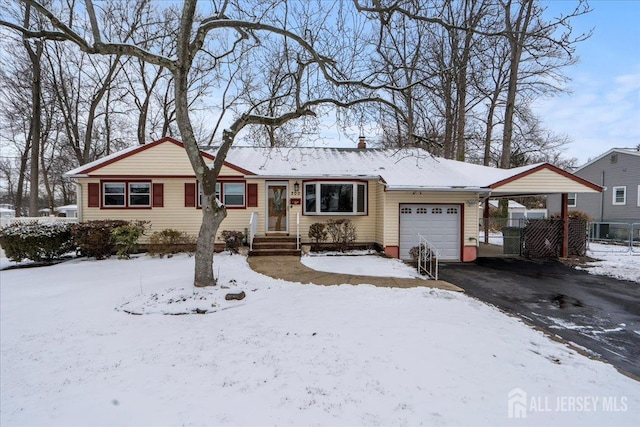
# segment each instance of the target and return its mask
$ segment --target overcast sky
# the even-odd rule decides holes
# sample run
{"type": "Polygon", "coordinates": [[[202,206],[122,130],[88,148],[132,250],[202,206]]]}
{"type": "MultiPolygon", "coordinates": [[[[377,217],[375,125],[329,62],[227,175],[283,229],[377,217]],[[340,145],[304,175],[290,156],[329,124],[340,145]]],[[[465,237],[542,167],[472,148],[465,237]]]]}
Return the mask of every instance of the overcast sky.
{"type": "MultiPolygon", "coordinates": [[[[587,31],[593,27],[594,33],[590,39],[580,44],[577,50],[581,61],[565,71],[574,80],[569,83],[573,93],[539,102],[536,111],[543,119],[547,127],[559,133],[567,134],[573,141],[566,149],[566,157],[576,157],[580,165],[614,147],[637,147],[640,143],[640,0],[591,0],[592,13],[574,20],[575,31],[587,31]]],[[[549,12],[567,11],[575,5],[575,1],[563,0],[548,0],[549,12]]]]}

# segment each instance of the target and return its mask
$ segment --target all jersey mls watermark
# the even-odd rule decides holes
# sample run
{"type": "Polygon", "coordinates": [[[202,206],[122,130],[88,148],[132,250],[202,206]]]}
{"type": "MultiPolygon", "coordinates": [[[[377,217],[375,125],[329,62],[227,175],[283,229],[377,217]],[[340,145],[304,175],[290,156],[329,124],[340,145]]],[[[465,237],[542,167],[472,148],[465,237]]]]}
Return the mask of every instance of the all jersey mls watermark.
{"type": "Polygon", "coordinates": [[[557,412],[623,412],[627,411],[627,396],[573,396],[569,395],[555,396],[529,395],[523,390],[519,388],[513,388],[507,395],[508,418],[525,418],[532,413],[557,412]]]}

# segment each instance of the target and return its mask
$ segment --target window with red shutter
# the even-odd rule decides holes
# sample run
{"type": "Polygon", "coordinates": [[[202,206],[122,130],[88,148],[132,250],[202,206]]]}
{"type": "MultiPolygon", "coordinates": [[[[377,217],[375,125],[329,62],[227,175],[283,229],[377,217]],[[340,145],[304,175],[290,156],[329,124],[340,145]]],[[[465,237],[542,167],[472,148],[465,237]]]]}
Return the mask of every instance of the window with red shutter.
{"type": "Polygon", "coordinates": [[[88,186],[88,207],[99,207],[100,205],[100,184],[98,183],[89,183],[88,186]]]}
{"type": "Polygon", "coordinates": [[[184,198],[185,207],[196,207],[196,183],[185,183],[184,187],[185,189],[184,193],[185,199],[184,198]]]}
{"type": "Polygon", "coordinates": [[[248,184],[247,185],[247,207],[257,207],[258,205],[258,184],[252,183],[248,184]]]}
{"type": "Polygon", "coordinates": [[[152,206],[155,207],[163,207],[164,205],[164,184],[162,183],[153,183],[153,201],[152,206]]]}

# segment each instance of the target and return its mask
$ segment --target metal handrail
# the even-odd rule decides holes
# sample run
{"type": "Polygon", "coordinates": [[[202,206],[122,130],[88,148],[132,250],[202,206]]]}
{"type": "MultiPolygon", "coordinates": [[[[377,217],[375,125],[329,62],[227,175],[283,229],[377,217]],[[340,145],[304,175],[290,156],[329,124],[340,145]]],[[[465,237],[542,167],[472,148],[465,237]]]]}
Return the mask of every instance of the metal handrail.
{"type": "Polygon", "coordinates": [[[439,257],[440,258],[439,250],[433,245],[422,235],[418,234],[419,248],[419,253],[417,263],[417,269],[420,274],[424,272],[435,280],[438,280],[439,257]]]}
{"type": "Polygon", "coordinates": [[[300,250],[300,212],[296,213],[296,250],[300,250]]]}
{"type": "Polygon", "coordinates": [[[253,241],[257,233],[258,213],[256,212],[252,212],[250,217],[249,228],[249,241],[250,251],[252,251],[253,245],[253,241]]]}

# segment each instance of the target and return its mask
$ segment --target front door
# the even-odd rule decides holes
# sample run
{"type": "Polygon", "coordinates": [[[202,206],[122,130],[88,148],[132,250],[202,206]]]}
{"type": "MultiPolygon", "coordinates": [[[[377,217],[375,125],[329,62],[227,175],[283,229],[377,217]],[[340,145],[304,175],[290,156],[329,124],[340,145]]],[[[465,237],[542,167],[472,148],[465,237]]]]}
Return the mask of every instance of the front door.
{"type": "Polygon", "coordinates": [[[288,233],[288,184],[284,182],[282,183],[267,183],[267,210],[267,233],[276,233],[280,232],[284,233],[288,233]]]}

